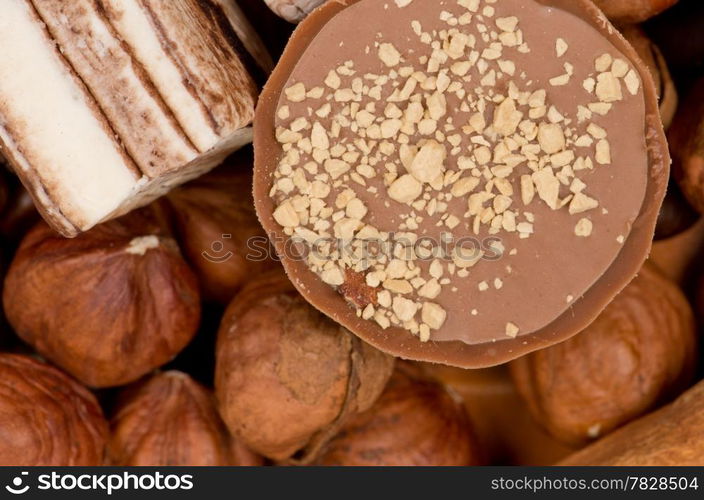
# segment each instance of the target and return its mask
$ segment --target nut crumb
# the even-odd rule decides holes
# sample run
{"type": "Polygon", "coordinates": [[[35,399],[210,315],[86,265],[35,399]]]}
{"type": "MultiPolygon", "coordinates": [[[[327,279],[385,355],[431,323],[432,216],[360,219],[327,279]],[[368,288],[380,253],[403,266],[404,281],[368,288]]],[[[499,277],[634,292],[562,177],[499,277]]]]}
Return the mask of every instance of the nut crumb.
{"type": "Polygon", "coordinates": [[[588,218],[583,218],[578,221],[575,227],[575,235],[579,237],[587,237],[592,234],[593,226],[592,222],[588,218]]]}
{"type": "Polygon", "coordinates": [[[148,250],[155,249],[159,247],[160,243],[159,238],[154,235],[149,235],[147,236],[137,237],[131,240],[125,252],[129,254],[142,256],[146,254],[148,250]]]}
{"type": "Polygon", "coordinates": [[[567,51],[568,49],[568,45],[565,40],[561,38],[557,38],[556,41],[556,54],[558,58],[562,57],[567,51]]]}

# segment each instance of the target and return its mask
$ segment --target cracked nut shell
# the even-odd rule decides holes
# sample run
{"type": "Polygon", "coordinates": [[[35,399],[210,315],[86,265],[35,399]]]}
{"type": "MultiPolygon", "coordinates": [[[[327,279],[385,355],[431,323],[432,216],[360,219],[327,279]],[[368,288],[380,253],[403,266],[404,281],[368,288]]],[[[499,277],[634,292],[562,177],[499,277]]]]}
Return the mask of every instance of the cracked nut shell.
{"type": "Polygon", "coordinates": [[[112,434],[109,446],[110,463],[119,466],[247,466],[263,465],[263,460],[230,436],[218,413],[212,393],[183,372],[170,371],[155,375],[147,381],[125,391],[112,420],[112,434]]]}
{"type": "Polygon", "coordinates": [[[6,277],[3,299],[8,320],[19,336],[44,356],[90,387],[116,386],[131,382],[169,361],[191,340],[199,324],[200,304],[197,280],[181,256],[175,241],[167,235],[155,212],[143,210],[99,226],[75,239],[65,239],[42,222],[28,233],[17,252],[6,277]]]}
{"type": "Polygon", "coordinates": [[[354,416],[344,425],[338,435],[328,443],[318,461],[322,465],[347,466],[458,466],[481,465],[482,457],[468,417],[461,400],[438,383],[422,375],[419,368],[399,363],[386,388],[376,403],[367,411],[354,416]]]}
{"type": "Polygon", "coordinates": [[[221,414],[231,432],[253,450],[275,460],[287,460],[300,451],[295,463],[305,463],[315,456],[319,448],[349,415],[368,409],[381,393],[392,371],[393,359],[365,343],[309,305],[297,292],[281,270],[276,269],[249,283],[230,305],[221,324],[218,340],[216,370],[216,393],[221,414]]]}
{"type": "Polygon", "coordinates": [[[103,466],[104,454],[108,431],[108,425],[96,400],[91,392],[55,368],[27,356],[10,354],[0,354],[0,466],[103,466]]]}
{"type": "Polygon", "coordinates": [[[696,361],[696,333],[692,310],[681,290],[647,264],[637,276],[587,329],[568,341],[521,358],[511,363],[511,371],[519,392],[526,401],[533,417],[556,437],[568,443],[581,444],[607,433],[646,412],[683,389],[692,378],[696,361]]]}

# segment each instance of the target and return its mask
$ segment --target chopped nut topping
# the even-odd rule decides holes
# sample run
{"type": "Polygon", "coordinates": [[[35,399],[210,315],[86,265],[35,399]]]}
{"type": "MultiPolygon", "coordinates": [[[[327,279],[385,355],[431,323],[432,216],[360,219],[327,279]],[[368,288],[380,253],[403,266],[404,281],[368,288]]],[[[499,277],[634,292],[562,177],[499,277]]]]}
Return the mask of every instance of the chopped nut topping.
{"type": "Polygon", "coordinates": [[[300,220],[296,212],[291,203],[287,200],[279,205],[277,209],[274,211],[273,216],[277,223],[284,227],[295,227],[300,224],[300,220]]]}
{"type": "Polygon", "coordinates": [[[506,324],[506,328],[505,332],[508,337],[514,338],[518,335],[519,331],[519,330],[518,326],[513,323],[510,322],[506,324]]]}
{"type": "Polygon", "coordinates": [[[556,153],[565,148],[565,137],[562,128],[556,124],[541,123],[539,127],[538,132],[538,138],[541,149],[548,154],[556,153]]]}
{"type": "Polygon", "coordinates": [[[568,49],[568,45],[565,41],[565,40],[561,38],[557,38],[556,43],[556,54],[558,58],[563,56],[567,51],[568,49]]]}
{"type": "MultiPolygon", "coordinates": [[[[512,266],[506,265],[507,273],[484,281],[476,275],[489,251],[509,259],[519,252],[499,240],[489,249],[455,247],[441,258],[423,244],[370,254],[365,250],[367,241],[389,242],[392,234],[381,229],[388,223],[411,243],[419,242],[430,227],[460,235],[508,237],[512,247],[551,226],[543,210],[530,210],[534,203],[573,217],[563,237],[588,238],[606,214],[605,209],[585,214],[600,207],[597,191],[589,186],[592,171],[612,164],[609,128],[602,118],[639,92],[642,83],[634,68],[619,54],[605,53],[581,69],[575,60],[567,62],[569,33],[553,40],[564,73],[536,79],[516,55],[530,53],[530,40],[524,39],[520,15],[506,16],[500,4],[490,0],[450,0],[438,19],[448,26],[443,30],[429,29],[416,19],[408,27],[408,36],[417,38],[424,50],[408,50],[401,40],[381,32],[365,50],[376,68],[360,68],[351,60],[323,70],[323,81],[295,83],[284,89],[277,115],[276,137],[283,151],[270,190],[276,207],[272,215],[285,233],[317,248],[307,258],[307,265],[331,287],[343,287],[350,270],[363,276],[362,283],[375,291],[375,303],[358,307],[357,315],[384,328],[401,327],[426,342],[447,323],[446,296],[459,290],[459,280],[470,281],[471,289],[487,294],[511,293],[512,266]],[[394,212],[394,221],[379,221],[373,210],[381,204],[394,212]],[[578,102],[566,105],[554,95],[569,91],[578,102]]],[[[515,339],[519,334],[518,325],[508,321],[504,334],[515,339]]],[[[395,0],[385,8],[407,8],[412,0],[395,0]]]]}
{"type": "Polygon", "coordinates": [[[575,227],[575,235],[581,237],[587,237],[591,235],[593,227],[592,223],[588,218],[583,218],[578,221],[575,227]]]}
{"type": "Polygon", "coordinates": [[[604,72],[608,70],[612,63],[613,59],[611,55],[606,53],[596,59],[595,63],[595,67],[596,71],[600,72],[604,72]]]}
{"type": "Polygon", "coordinates": [[[343,272],[337,267],[332,268],[324,270],[321,274],[321,279],[326,283],[333,286],[337,286],[342,285],[345,281],[343,272]]]}
{"type": "Polygon", "coordinates": [[[598,164],[611,164],[611,159],[610,146],[608,141],[604,139],[597,141],[596,148],[596,153],[595,158],[598,164]]]}
{"type": "Polygon", "coordinates": [[[632,96],[638,93],[640,86],[640,80],[635,70],[631,69],[625,76],[624,80],[628,90],[632,96]]]}
{"type": "Polygon", "coordinates": [[[432,139],[425,144],[421,148],[413,160],[409,168],[410,173],[420,182],[429,183],[438,178],[442,173],[444,169],[443,163],[446,157],[446,148],[432,139]]]}
{"type": "Polygon", "coordinates": [[[422,321],[432,329],[439,330],[445,322],[447,314],[445,310],[440,306],[431,302],[424,302],[422,309],[422,321]]]}
{"type": "Polygon", "coordinates": [[[386,66],[391,67],[398,65],[400,62],[401,57],[400,54],[392,44],[388,43],[382,43],[379,48],[379,57],[386,66]]]}
{"type": "Polygon", "coordinates": [[[608,102],[620,101],[622,98],[621,86],[619,80],[615,77],[613,73],[607,72],[599,74],[597,77],[596,92],[597,97],[603,102],[608,102]]]}
{"type": "Polygon", "coordinates": [[[305,87],[303,83],[299,83],[290,87],[285,90],[285,94],[289,101],[294,102],[301,102],[305,100],[306,96],[306,91],[305,87]]]}

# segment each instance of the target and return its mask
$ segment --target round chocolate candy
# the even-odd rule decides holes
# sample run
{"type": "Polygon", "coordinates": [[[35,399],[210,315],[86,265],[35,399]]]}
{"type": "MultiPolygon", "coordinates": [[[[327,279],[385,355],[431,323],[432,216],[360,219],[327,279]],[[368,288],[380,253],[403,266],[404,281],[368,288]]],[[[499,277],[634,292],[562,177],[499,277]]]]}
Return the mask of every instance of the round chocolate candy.
{"type": "Polygon", "coordinates": [[[664,195],[670,163],[651,76],[628,43],[590,2],[579,0],[335,0],[315,11],[298,27],[261,97],[255,122],[255,201],[260,219],[274,243],[291,280],[308,301],[374,346],[401,357],[469,367],[497,364],[560,341],[582,330],[635,275],[648,253],[659,208],[664,195]]]}

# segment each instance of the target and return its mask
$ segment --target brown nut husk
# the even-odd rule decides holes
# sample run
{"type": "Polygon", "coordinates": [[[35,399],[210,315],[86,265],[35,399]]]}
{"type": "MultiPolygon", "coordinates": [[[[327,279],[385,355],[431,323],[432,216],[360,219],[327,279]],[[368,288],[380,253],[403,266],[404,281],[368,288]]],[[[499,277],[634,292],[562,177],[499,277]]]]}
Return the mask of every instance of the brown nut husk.
{"type": "Polygon", "coordinates": [[[324,0],[264,0],[264,1],[272,11],[282,18],[292,23],[297,23],[304,19],[307,15],[320,5],[326,1],[324,0]]]}
{"type": "Polygon", "coordinates": [[[650,39],[641,27],[637,25],[627,25],[619,29],[624,37],[634,48],[652,75],[658,97],[660,114],[665,129],[669,128],[677,110],[678,96],[676,88],[666,61],[661,51],[650,39]]]}
{"type": "Polygon", "coordinates": [[[683,388],[692,378],[696,361],[696,332],[692,310],[681,290],[647,264],[635,280],[611,303],[595,322],[573,339],[516,360],[511,365],[512,374],[519,392],[526,401],[533,417],[555,436],[568,443],[581,444],[605,434],[650,410],[683,388]]]}
{"type": "Polygon", "coordinates": [[[263,460],[230,436],[217,411],[214,397],[210,391],[196,382],[186,374],[175,370],[158,374],[136,387],[126,390],[112,420],[112,434],[108,449],[111,463],[118,466],[254,466],[263,464],[263,460]]]}
{"type": "Polygon", "coordinates": [[[108,426],[101,409],[92,393],[55,368],[26,356],[0,353],[0,466],[103,466],[105,447],[108,435],[108,426]]]}
{"type": "Polygon", "coordinates": [[[558,465],[575,466],[701,466],[704,460],[704,386],[704,380],[687,391],[672,403],[659,410],[631,423],[564,460],[558,465]]]}
{"type": "Polygon", "coordinates": [[[197,281],[182,257],[174,240],[169,237],[154,211],[143,210],[100,226],[74,239],[65,239],[42,223],[28,233],[17,252],[6,277],[3,299],[8,320],[19,336],[44,356],[89,386],[104,387],[121,385],[135,380],[170,360],[187,345],[199,325],[200,305],[197,281]]]}
{"type": "Polygon", "coordinates": [[[424,376],[418,368],[400,363],[379,400],[367,411],[354,416],[328,444],[317,462],[322,465],[343,466],[459,466],[480,465],[483,461],[469,418],[459,397],[449,391],[442,385],[424,376]]]}
{"type": "Polygon", "coordinates": [[[168,199],[174,210],[175,229],[181,248],[199,279],[204,297],[227,304],[247,280],[271,267],[273,263],[270,257],[268,240],[255,214],[252,196],[252,151],[235,155],[214,171],[170,193],[168,199]]]}
{"type": "Polygon", "coordinates": [[[673,172],[683,193],[691,205],[700,213],[704,213],[704,78],[698,80],[680,106],[669,131],[668,136],[673,163],[673,172]]]}
{"type": "Polygon", "coordinates": [[[637,23],[642,22],[660,13],[676,4],[679,0],[593,0],[595,4],[599,7],[610,20],[616,23],[637,23]]]}
{"type": "Polygon", "coordinates": [[[392,371],[393,359],[361,341],[345,329],[321,314],[300,297],[281,270],[276,269],[249,283],[230,305],[221,324],[218,341],[215,386],[220,412],[231,432],[253,450],[272,459],[283,461],[301,451],[295,462],[306,463],[316,456],[317,451],[350,415],[368,409],[381,393],[392,371]]]}

